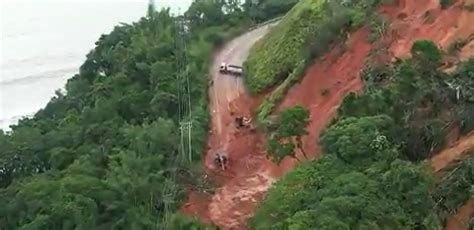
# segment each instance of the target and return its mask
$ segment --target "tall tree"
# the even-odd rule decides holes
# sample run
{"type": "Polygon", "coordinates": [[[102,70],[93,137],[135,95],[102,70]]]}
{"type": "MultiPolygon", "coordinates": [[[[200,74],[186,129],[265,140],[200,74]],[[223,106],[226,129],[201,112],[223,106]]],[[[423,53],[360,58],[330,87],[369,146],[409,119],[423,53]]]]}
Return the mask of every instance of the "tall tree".
{"type": "Polygon", "coordinates": [[[281,162],[285,156],[290,156],[296,158],[295,148],[300,150],[307,159],[302,140],[303,136],[308,134],[307,127],[309,123],[309,111],[301,106],[296,106],[284,110],[280,113],[279,118],[278,124],[276,130],[273,132],[269,141],[268,152],[269,156],[276,162],[281,162]]]}

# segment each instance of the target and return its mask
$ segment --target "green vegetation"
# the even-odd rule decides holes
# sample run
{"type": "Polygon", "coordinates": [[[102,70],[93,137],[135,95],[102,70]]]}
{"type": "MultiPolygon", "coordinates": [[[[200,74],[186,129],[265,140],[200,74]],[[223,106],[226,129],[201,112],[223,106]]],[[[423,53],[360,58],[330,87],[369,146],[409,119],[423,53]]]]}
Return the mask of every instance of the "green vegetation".
{"type": "Polygon", "coordinates": [[[369,68],[363,74],[366,91],[363,95],[350,94],[344,100],[339,110],[339,117],[362,116],[369,116],[384,114],[391,116],[399,128],[398,138],[404,157],[411,160],[421,160],[426,158],[431,152],[436,151],[444,147],[444,141],[447,134],[447,130],[456,125],[461,128],[462,133],[466,133],[474,128],[473,119],[467,114],[473,111],[474,104],[470,96],[474,91],[474,84],[471,77],[474,66],[474,60],[470,60],[460,66],[454,73],[449,76],[438,69],[441,59],[441,53],[434,44],[428,41],[418,41],[413,45],[412,52],[413,58],[409,60],[402,60],[387,66],[369,68]]]}
{"type": "Polygon", "coordinates": [[[278,124],[271,136],[268,142],[268,154],[271,159],[277,163],[280,163],[286,156],[290,156],[296,158],[295,148],[300,150],[306,158],[306,153],[304,152],[302,140],[302,136],[309,134],[306,129],[309,123],[309,111],[301,106],[295,106],[295,107],[286,109],[281,112],[278,120],[278,124]]]}
{"type": "Polygon", "coordinates": [[[257,93],[267,88],[280,83],[286,79],[293,71],[297,70],[298,65],[302,62],[309,63],[313,59],[321,55],[330,48],[333,43],[344,36],[347,32],[361,25],[367,16],[373,12],[374,7],[381,2],[378,0],[333,1],[313,0],[301,0],[297,4],[265,38],[254,46],[247,61],[244,66],[246,73],[247,84],[251,91],[257,93]]]}
{"type": "Polygon", "coordinates": [[[303,72],[306,66],[305,62],[300,62],[296,68],[284,82],[273,91],[269,97],[266,97],[264,101],[260,105],[257,110],[257,121],[260,127],[267,130],[275,124],[269,119],[269,117],[275,108],[281,101],[286,93],[294,83],[296,83],[303,74],[303,72]]]}
{"type": "Polygon", "coordinates": [[[444,223],[448,217],[456,213],[458,209],[466,203],[470,199],[474,198],[474,153],[470,153],[470,157],[467,159],[452,165],[443,171],[443,176],[436,185],[432,195],[437,204],[436,208],[439,217],[444,223]]]}
{"type": "Polygon", "coordinates": [[[256,22],[263,22],[273,18],[278,15],[282,15],[289,11],[299,0],[245,0],[243,6],[246,12],[248,12],[251,19],[256,22]]]}
{"type": "Polygon", "coordinates": [[[248,60],[244,65],[246,76],[247,85],[252,92],[259,92],[270,86],[274,85],[288,76],[299,62],[305,60],[303,48],[306,44],[306,40],[309,35],[310,31],[313,31],[317,28],[311,28],[318,25],[317,18],[321,17],[323,4],[322,1],[300,1],[281,21],[264,39],[256,43],[249,56],[248,60]]]}
{"type": "Polygon", "coordinates": [[[429,193],[432,183],[424,167],[416,166],[407,161],[397,160],[398,150],[385,134],[384,130],[395,124],[388,116],[376,116],[345,119],[328,129],[323,135],[322,146],[326,154],[319,160],[305,163],[276,183],[252,220],[252,229],[413,229],[417,227],[423,227],[427,229],[435,229],[438,224],[432,210],[434,203],[429,193]]]}
{"type": "Polygon", "coordinates": [[[365,91],[362,95],[349,94],[339,109],[339,115],[320,137],[323,155],[320,159],[305,163],[276,183],[260,206],[251,222],[252,229],[439,229],[447,216],[455,211],[472,196],[472,159],[466,161],[445,173],[446,176],[434,183],[432,174],[424,165],[416,163],[442,147],[449,128],[456,126],[461,128],[462,134],[473,130],[472,115],[474,85],[472,81],[474,70],[474,59],[465,62],[453,73],[449,75],[438,70],[442,57],[441,53],[431,41],[416,41],[412,48],[412,58],[381,66],[367,66],[363,73],[365,91]]]}
{"type": "MultiPolygon", "coordinates": [[[[167,9],[157,13],[151,4],[147,16],[130,25],[121,23],[110,34],[101,36],[76,75],[68,80],[65,93],[58,91],[55,97],[31,119],[23,119],[7,133],[0,130],[0,215],[0,229],[206,229],[195,221],[179,215],[174,215],[185,196],[184,186],[193,186],[198,189],[208,190],[207,185],[198,185],[201,175],[191,169],[199,161],[206,142],[208,123],[207,99],[208,69],[214,48],[248,28],[252,21],[249,15],[236,1],[217,1],[195,0],[184,16],[172,17],[167,9]],[[186,119],[193,122],[191,157],[186,149],[180,148],[179,122],[186,119]],[[183,86],[187,84],[187,79],[192,82],[189,92],[183,86]],[[186,106],[189,98],[191,107],[186,106]]],[[[275,16],[269,13],[265,17],[275,16]]]]}
{"type": "Polygon", "coordinates": [[[183,214],[176,214],[171,218],[170,223],[168,229],[173,230],[182,230],[180,229],[189,230],[218,230],[218,228],[217,227],[213,227],[207,226],[203,224],[198,220],[194,218],[190,218],[182,215],[183,214]]]}
{"type": "Polygon", "coordinates": [[[442,9],[445,9],[451,6],[455,1],[453,0],[440,0],[440,4],[442,9]]]}
{"type": "Polygon", "coordinates": [[[468,40],[466,39],[456,39],[453,43],[452,42],[448,48],[448,53],[451,54],[457,54],[462,48],[468,44],[468,40]]]}
{"type": "Polygon", "coordinates": [[[369,41],[372,42],[376,41],[377,40],[383,36],[388,28],[389,24],[388,19],[383,16],[384,15],[378,14],[374,14],[373,13],[372,18],[370,21],[370,28],[371,32],[369,36],[369,41]]]}

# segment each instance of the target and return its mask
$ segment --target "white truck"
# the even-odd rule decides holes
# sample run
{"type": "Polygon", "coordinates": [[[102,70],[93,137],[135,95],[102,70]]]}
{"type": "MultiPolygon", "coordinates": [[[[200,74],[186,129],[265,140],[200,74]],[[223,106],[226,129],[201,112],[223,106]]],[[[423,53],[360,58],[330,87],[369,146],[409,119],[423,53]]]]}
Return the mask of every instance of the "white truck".
{"type": "Polygon", "coordinates": [[[219,72],[225,74],[229,74],[233,75],[240,76],[243,74],[243,68],[240,66],[229,64],[228,64],[224,62],[221,64],[219,72]]]}

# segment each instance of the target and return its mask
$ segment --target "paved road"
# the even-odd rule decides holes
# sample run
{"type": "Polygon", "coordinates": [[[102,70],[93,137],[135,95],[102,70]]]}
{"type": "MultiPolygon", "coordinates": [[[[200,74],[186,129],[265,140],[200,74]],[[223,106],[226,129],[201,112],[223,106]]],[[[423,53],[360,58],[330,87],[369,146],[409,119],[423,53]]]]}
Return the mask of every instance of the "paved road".
{"type": "Polygon", "coordinates": [[[220,74],[218,70],[221,63],[224,62],[237,65],[242,65],[246,59],[253,44],[264,36],[274,24],[265,25],[236,38],[225,45],[217,54],[214,59],[211,71],[213,83],[209,93],[211,105],[213,127],[217,128],[217,133],[221,134],[224,125],[222,121],[222,116],[225,111],[222,111],[222,108],[227,108],[228,104],[239,96],[247,93],[247,92],[244,86],[243,78],[220,74]]]}

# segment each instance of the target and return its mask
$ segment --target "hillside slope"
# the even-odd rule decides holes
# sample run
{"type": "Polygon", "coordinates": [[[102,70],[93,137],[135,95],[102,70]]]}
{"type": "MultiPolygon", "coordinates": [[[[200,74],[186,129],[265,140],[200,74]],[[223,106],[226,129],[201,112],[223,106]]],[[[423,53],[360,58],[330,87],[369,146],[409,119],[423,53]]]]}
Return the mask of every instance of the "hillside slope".
{"type": "MultiPolygon", "coordinates": [[[[279,107],[278,111],[297,105],[302,105],[310,110],[310,126],[308,127],[309,135],[303,138],[303,145],[306,152],[319,157],[320,149],[318,142],[322,130],[329,124],[336,114],[338,107],[347,93],[352,91],[360,94],[365,87],[360,73],[369,64],[386,63],[399,58],[411,57],[413,45],[417,40],[427,39],[431,40],[446,53],[451,53],[447,65],[455,65],[459,62],[450,60],[465,60],[474,54],[469,52],[471,42],[470,38],[474,31],[474,27],[470,26],[470,21],[474,20],[474,14],[469,8],[470,1],[453,1],[452,5],[445,9],[441,9],[438,1],[431,0],[413,1],[407,1],[399,0],[396,4],[382,6],[379,12],[388,18],[390,23],[384,30],[380,40],[372,44],[368,42],[369,28],[362,28],[350,35],[348,40],[342,45],[338,45],[324,56],[316,61],[307,71],[303,79],[290,90],[279,107]],[[460,47],[460,53],[452,54],[450,50],[456,41],[467,41],[464,47],[460,47]]],[[[464,145],[472,138],[468,136],[455,143],[453,147],[443,152],[434,162],[439,158],[447,160],[443,165],[459,158],[472,144],[464,145]]],[[[286,169],[290,169],[298,163],[294,158],[287,158],[283,163],[286,169]]],[[[468,114],[460,120],[464,135],[472,126],[466,130],[465,124],[470,124],[468,114]]],[[[375,107],[369,100],[356,105],[361,109],[375,107]]],[[[435,153],[428,150],[425,156],[417,156],[421,159],[435,153]]],[[[468,98],[465,105],[468,110],[472,105],[468,98]]],[[[472,84],[468,83],[467,89],[472,91],[472,84]]],[[[437,144],[437,148],[442,148],[444,144],[437,144]]],[[[262,218],[253,220],[258,223],[262,218]]],[[[273,213],[273,218],[279,215],[273,213]]],[[[452,116],[445,114],[441,116],[452,116]]],[[[419,141],[415,137],[414,141],[419,141]]],[[[303,155],[299,155],[300,160],[303,155]]]]}

